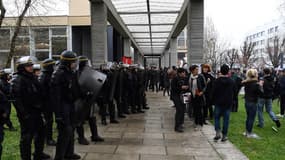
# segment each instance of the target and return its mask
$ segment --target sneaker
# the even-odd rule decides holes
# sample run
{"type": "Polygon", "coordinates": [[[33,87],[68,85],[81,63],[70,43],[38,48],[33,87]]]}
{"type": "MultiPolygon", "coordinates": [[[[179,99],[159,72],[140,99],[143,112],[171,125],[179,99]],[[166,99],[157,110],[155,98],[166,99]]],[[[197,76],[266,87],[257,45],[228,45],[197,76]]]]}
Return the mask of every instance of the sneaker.
{"type": "Polygon", "coordinates": [[[275,115],[280,118],[283,118],[285,116],[280,114],[279,114],[275,115]]]}
{"type": "Polygon", "coordinates": [[[228,139],[228,137],[223,135],[222,139],[221,140],[222,142],[226,142],[228,139]]]}
{"type": "Polygon", "coordinates": [[[257,127],[262,128],[263,128],[263,126],[259,124],[257,124],[257,127]]]}
{"type": "Polygon", "coordinates": [[[275,122],[277,127],[280,128],[281,126],[281,124],[279,120],[275,120],[274,122],[275,122]]]}
{"type": "Polygon", "coordinates": [[[260,138],[257,134],[253,133],[249,133],[248,135],[247,133],[247,138],[257,139],[261,139],[260,138]]]}
{"type": "Polygon", "coordinates": [[[218,130],[216,133],[216,136],[213,138],[216,143],[221,137],[221,134],[218,130]]]}

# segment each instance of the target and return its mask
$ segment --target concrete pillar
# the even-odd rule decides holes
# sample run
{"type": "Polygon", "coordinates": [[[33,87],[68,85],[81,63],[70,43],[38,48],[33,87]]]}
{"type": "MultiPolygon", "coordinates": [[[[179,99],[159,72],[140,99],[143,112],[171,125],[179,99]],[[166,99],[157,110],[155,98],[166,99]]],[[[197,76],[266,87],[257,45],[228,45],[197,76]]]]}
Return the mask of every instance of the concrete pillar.
{"type": "Polygon", "coordinates": [[[123,44],[124,42],[123,46],[124,44],[124,56],[130,57],[131,56],[131,52],[130,48],[131,46],[131,42],[129,38],[124,38],[123,44]]]}
{"type": "Polygon", "coordinates": [[[170,42],[170,66],[177,66],[177,61],[178,57],[177,50],[177,38],[172,38],[170,42]]]}
{"type": "Polygon", "coordinates": [[[101,64],[107,62],[107,13],[107,8],[103,1],[101,0],[90,0],[91,10],[91,47],[92,53],[91,57],[92,63],[97,69],[101,64]]]}
{"type": "Polygon", "coordinates": [[[139,53],[137,49],[134,49],[134,63],[137,64],[139,63],[139,53]]]}
{"type": "Polygon", "coordinates": [[[166,50],[164,54],[165,60],[165,65],[166,67],[170,67],[170,62],[169,64],[170,60],[170,55],[168,50],[166,50]]]}
{"type": "Polygon", "coordinates": [[[188,51],[187,60],[188,64],[199,64],[203,63],[203,51],[204,21],[204,0],[189,0],[188,12],[187,21],[187,45],[188,51]]]}
{"type": "Polygon", "coordinates": [[[161,55],[161,67],[164,68],[165,66],[165,56],[163,55],[161,55]]]}

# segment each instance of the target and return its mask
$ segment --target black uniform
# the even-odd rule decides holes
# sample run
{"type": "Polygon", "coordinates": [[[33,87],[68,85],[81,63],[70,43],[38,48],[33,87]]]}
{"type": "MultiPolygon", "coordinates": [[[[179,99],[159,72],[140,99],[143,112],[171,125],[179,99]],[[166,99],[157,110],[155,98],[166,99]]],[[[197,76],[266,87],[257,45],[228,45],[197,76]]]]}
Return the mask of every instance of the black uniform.
{"type": "MultiPolygon", "coordinates": [[[[104,139],[99,136],[98,133],[96,119],[96,117],[93,112],[94,108],[91,107],[95,107],[93,105],[93,93],[87,92],[80,90],[80,98],[84,103],[85,107],[88,107],[89,109],[89,116],[85,118],[88,120],[88,121],[91,133],[91,140],[94,141],[104,141],[104,139]]],[[[88,145],[89,143],[87,139],[85,138],[84,133],[83,122],[80,124],[79,124],[76,128],[78,136],[78,140],[80,144],[88,145]]],[[[88,60],[87,57],[83,56],[80,56],[79,59],[80,63],[79,64],[79,69],[78,76],[80,77],[81,74],[85,67],[89,67],[87,65],[88,60]]]]}
{"type": "Polygon", "coordinates": [[[55,108],[55,113],[58,131],[58,135],[56,149],[55,160],[72,159],[80,159],[80,156],[74,154],[74,132],[75,126],[74,122],[75,110],[74,104],[75,100],[79,97],[78,94],[79,93],[78,86],[78,82],[77,77],[75,72],[71,70],[70,65],[72,62],[71,60],[77,59],[71,55],[74,53],[69,53],[72,51],[66,51],[62,53],[62,57],[65,57],[61,61],[58,67],[55,71],[52,76],[51,83],[51,88],[54,99],[53,104],[55,108]],[[68,60],[64,60],[66,55],[71,57],[65,58],[68,60]]]}
{"type": "Polygon", "coordinates": [[[52,66],[48,66],[48,68],[44,69],[39,77],[39,81],[42,89],[43,101],[44,116],[46,123],[45,122],[46,134],[46,141],[48,145],[54,145],[57,143],[53,140],[52,136],[53,130],[53,120],[54,108],[51,107],[53,106],[52,103],[53,95],[52,95],[50,90],[51,84],[51,78],[53,71],[53,66],[51,65],[52,66]]]}
{"type": "Polygon", "coordinates": [[[21,70],[13,77],[12,82],[11,91],[12,89],[12,95],[15,100],[15,106],[20,124],[21,130],[20,151],[22,160],[31,160],[31,144],[34,138],[35,148],[34,159],[38,159],[38,160],[42,159],[43,152],[44,146],[44,136],[45,132],[44,127],[42,115],[43,108],[42,107],[42,103],[41,88],[39,83],[36,77],[31,73],[21,70]]]}
{"type": "MultiPolygon", "coordinates": [[[[10,101],[11,96],[10,98],[10,83],[8,83],[8,76],[5,72],[2,76],[1,74],[0,81],[0,89],[6,97],[8,101],[9,99],[10,101]]],[[[11,103],[7,103],[9,104],[5,107],[7,110],[7,117],[5,119],[5,123],[9,128],[11,130],[15,130],[15,128],[14,128],[12,123],[10,119],[11,109],[11,103]]]]}
{"type": "Polygon", "coordinates": [[[10,106],[10,104],[7,97],[6,96],[2,91],[0,88],[0,158],[1,160],[2,152],[2,144],[4,139],[4,135],[3,126],[6,121],[8,115],[8,111],[10,106]],[[6,114],[6,116],[3,115],[6,114]]]}

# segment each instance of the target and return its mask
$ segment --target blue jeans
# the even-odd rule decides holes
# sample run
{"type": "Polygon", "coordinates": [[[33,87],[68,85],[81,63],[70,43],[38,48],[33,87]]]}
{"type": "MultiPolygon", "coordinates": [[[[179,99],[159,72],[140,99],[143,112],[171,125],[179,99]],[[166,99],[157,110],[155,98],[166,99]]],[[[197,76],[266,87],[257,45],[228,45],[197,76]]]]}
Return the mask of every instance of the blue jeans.
{"type": "Polygon", "coordinates": [[[258,103],[250,102],[245,102],[246,114],[247,114],[246,121],[246,131],[250,133],[252,132],[254,122],[257,110],[258,103]]]}
{"type": "Polygon", "coordinates": [[[223,118],[223,128],[222,132],[224,136],[227,136],[229,124],[229,121],[231,109],[230,108],[232,107],[224,108],[226,107],[221,107],[216,105],[214,111],[214,117],[215,129],[216,131],[220,131],[221,129],[220,124],[220,120],[222,116],[223,118]]]}
{"type": "Polygon", "coordinates": [[[274,121],[278,120],[276,116],[272,110],[272,99],[267,99],[259,98],[258,103],[257,113],[258,115],[259,124],[262,128],[264,125],[263,112],[263,108],[265,104],[265,106],[266,112],[269,114],[270,118],[274,121]]]}

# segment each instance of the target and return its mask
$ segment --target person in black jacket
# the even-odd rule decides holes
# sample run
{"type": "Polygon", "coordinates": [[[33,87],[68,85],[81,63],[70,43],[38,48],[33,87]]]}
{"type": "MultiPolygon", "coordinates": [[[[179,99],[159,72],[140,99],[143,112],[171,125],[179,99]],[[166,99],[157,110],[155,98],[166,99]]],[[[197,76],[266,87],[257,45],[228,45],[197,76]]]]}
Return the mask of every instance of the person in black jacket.
{"type": "Polygon", "coordinates": [[[228,139],[227,136],[228,131],[229,123],[231,108],[235,95],[235,86],[234,81],[230,78],[228,76],[229,71],[229,67],[226,65],[222,65],[220,70],[222,75],[214,81],[212,92],[213,103],[215,106],[214,114],[215,118],[214,119],[216,135],[214,138],[215,141],[218,141],[221,137],[221,133],[220,120],[222,116],[223,118],[222,140],[223,142],[228,139]]]}
{"type": "Polygon", "coordinates": [[[208,117],[209,115],[209,119],[213,119],[213,107],[211,103],[211,95],[210,97],[213,83],[215,79],[210,73],[211,72],[211,68],[209,64],[203,64],[202,67],[202,72],[201,77],[202,75],[205,85],[206,83],[206,87],[205,94],[204,92],[206,102],[203,109],[204,113],[204,124],[207,124],[206,120],[208,117]]]}
{"type": "Polygon", "coordinates": [[[0,88],[0,158],[1,160],[2,152],[2,148],[3,150],[2,144],[4,140],[4,129],[3,125],[6,123],[8,116],[9,109],[11,106],[10,102],[9,102],[7,97],[5,93],[2,90],[2,88],[0,88]]]}
{"type": "Polygon", "coordinates": [[[201,130],[205,121],[204,114],[204,110],[206,103],[205,95],[206,89],[207,84],[206,81],[201,74],[199,74],[198,75],[199,69],[197,65],[194,65],[190,67],[191,74],[189,80],[189,89],[191,93],[192,97],[191,104],[193,108],[193,112],[195,120],[195,130],[201,130]]]}
{"type": "Polygon", "coordinates": [[[273,111],[272,110],[272,101],[274,94],[274,79],[272,75],[271,74],[271,70],[268,68],[266,68],[262,71],[264,72],[263,83],[263,93],[259,99],[258,102],[257,115],[258,113],[258,127],[262,128],[264,127],[263,110],[264,105],[265,105],[266,111],[269,115],[271,119],[275,122],[277,127],[279,128],[281,126],[280,122],[273,111]]]}
{"type": "MultiPolygon", "coordinates": [[[[1,71],[0,72],[0,89],[5,95],[7,97],[8,101],[11,100],[10,93],[10,88],[11,86],[9,82],[8,83],[9,79],[9,74],[3,70],[1,71]]],[[[16,131],[16,129],[14,127],[10,118],[11,110],[11,103],[8,103],[7,110],[7,118],[5,120],[5,124],[8,126],[10,131],[16,131]]]]}
{"type": "Polygon", "coordinates": [[[78,80],[75,71],[77,67],[77,57],[75,53],[71,51],[64,51],[60,57],[60,63],[59,65],[52,75],[51,82],[51,91],[53,95],[53,103],[55,111],[55,114],[58,132],[57,143],[56,147],[55,160],[72,159],[80,159],[81,157],[74,153],[74,132],[75,126],[74,122],[75,112],[75,108],[74,103],[78,96],[79,91],[77,87],[78,80]]]}
{"type": "Polygon", "coordinates": [[[46,125],[45,123],[46,133],[46,141],[47,145],[54,146],[56,145],[56,143],[53,139],[52,137],[53,129],[53,110],[51,100],[52,100],[52,96],[50,90],[51,85],[50,85],[52,73],[53,73],[55,65],[55,61],[52,59],[47,59],[43,61],[42,66],[42,71],[39,77],[39,81],[41,85],[43,97],[44,119],[45,117],[46,125]]]}
{"type": "Polygon", "coordinates": [[[280,116],[283,117],[284,117],[285,111],[285,69],[283,69],[283,70],[280,77],[278,81],[278,85],[280,97],[280,116]]]}
{"type": "Polygon", "coordinates": [[[259,138],[257,135],[252,132],[254,122],[257,110],[258,104],[258,98],[262,95],[263,91],[261,86],[262,84],[260,83],[259,85],[258,80],[258,73],[256,69],[249,69],[246,74],[246,81],[245,79],[242,83],[245,87],[245,106],[247,115],[246,120],[246,132],[243,134],[248,138],[259,138]]]}
{"type": "Polygon", "coordinates": [[[172,92],[172,99],[175,105],[176,110],[175,119],[175,126],[174,130],[177,132],[183,132],[183,126],[182,126],[184,122],[185,104],[184,105],[181,99],[181,95],[185,92],[187,92],[188,88],[189,88],[187,79],[186,78],[186,72],[183,68],[179,68],[177,71],[177,76],[174,78],[173,79],[171,83],[172,92]]]}
{"type": "Polygon", "coordinates": [[[34,155],[34,160],[50,159],[50,156],[44,153],[43,154],[45,133],[44,124],[42,116],[43,111],[42,100],[42,94],[40,85],[38,79],[34,76],[33,71],[33,65],[35,58],[30,56],[20,58],[17,62],[17,73],[13,77],[11,85],[11,95],[16,100],[14,104],[17,112],[18,119],[20,123],[21,131],[20,149],[21,159],[24,160],[31,160],[31,153],[32,149],[31,144],[34,139],[35,150],[34,155]]]}

